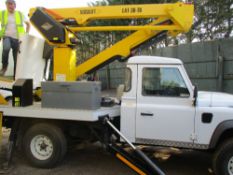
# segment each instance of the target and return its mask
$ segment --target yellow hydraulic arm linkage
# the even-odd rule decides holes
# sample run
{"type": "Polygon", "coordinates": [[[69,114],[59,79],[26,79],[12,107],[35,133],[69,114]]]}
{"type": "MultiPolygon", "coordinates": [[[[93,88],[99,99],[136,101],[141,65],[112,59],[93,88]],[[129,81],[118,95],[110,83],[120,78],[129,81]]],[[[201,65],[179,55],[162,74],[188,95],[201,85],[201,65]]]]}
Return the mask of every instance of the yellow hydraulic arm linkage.
{"type": "Polygon", "coordinates": [[[78,8],[54,9],[50,10],[43,8],[37,8],[31,9],[29,14],[31,22],[51,45],[55,46],[54,53],[54,80],[70,81],[74,81],[82,75],[88,73],[113,60],[118,57],[123,59],[129,57],[132,50],[147,41],[158,36],[159,34],[163,33],[174,36],[180,33],[187,32],[192,25],[193,19],[194,8],[192,4],[187,4],[178,2],[180,3],[168,4],[159,4],[137,5],[105,6],[78,8]],[[114,31],[135,31],[130,35],[96,55],[79,65],[76,65],[76,57],[74,47],[78,43],[75,42],[76,32],[85,31],[114,31]],[[142,26],[94,26],[87,25],[92,21],[106,19],[138,19],[141,18],[146,18],[151,19],[151,22],[142,26]]]}

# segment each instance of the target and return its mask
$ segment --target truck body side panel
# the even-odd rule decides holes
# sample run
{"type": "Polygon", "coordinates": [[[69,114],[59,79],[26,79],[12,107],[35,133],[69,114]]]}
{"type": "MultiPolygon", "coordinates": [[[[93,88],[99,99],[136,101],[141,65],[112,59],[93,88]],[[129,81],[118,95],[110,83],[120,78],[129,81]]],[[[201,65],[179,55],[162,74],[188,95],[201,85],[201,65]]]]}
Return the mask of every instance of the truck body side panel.
{"type": "Polygon", "coordinates": [[[197,138],[196,142],[200,144],[204,144],[209,145],[212,137],[215,130],[221,123],[225,121],[232,120],[233,115],[233,108],[225,107],[213,107],[209,106],[211,107],[198,107],[197,109],[195,126],[196,130],[197,138]],[[213,116],[209,122],[205,122],[204,119],[204,114],[208,114],[213,116]]]}

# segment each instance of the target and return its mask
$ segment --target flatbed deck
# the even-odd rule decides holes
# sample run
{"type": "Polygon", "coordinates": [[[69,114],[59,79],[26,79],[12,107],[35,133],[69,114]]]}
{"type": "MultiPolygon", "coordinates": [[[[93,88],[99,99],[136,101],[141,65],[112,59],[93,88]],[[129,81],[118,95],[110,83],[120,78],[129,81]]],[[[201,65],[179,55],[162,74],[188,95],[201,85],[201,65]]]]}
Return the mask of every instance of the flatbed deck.
{"type": "Polygon", "coordinates": [[[120,105],[115,105],[111,107],[102,107],[96,110],[89,110],[73,109],[43,108],[42,109],[40,101],[33,104],[33,105],[25,107],[12,107],[12,105],[0,105],[0,111],[3,112],[3,115],[6,116],[20,117],[29,118],[51,119],[65,120],[82,121],[94,122],[98,120],[100,116],[109,115],[109,117],[113,117],[120,116],[120,105]]]}

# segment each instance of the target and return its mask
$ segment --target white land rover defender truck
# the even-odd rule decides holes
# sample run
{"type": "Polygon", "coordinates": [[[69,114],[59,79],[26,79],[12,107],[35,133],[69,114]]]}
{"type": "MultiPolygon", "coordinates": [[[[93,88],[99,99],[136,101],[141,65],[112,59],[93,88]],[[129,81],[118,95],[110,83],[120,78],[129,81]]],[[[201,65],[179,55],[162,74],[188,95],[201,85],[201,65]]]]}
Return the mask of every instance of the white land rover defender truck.
{"type": "MultiPolygon", "coordinates": [[[[121,103],[113,106],[105,107],[95,110],[43,108],[39,102],[27,107],[12,107],[12,105],[0,105],[0,110],[3,114],[3,126],[11,128],[16,120],[20,123],[17,132],[21,134],[18,138],[18,143],[22,143],[25,154],[33,165],[41,167],[51,167],[57,164],[65,154],[67,147],[67,140],[74,138],[79,141],[86,140],[93,140],[93,129],[102,137],[101,126],[98,121],[101,116],[108,115],[118,129],[131,143],[143,145],[154,145],[174,147],[207,151],[213,154],[213,167],[216,174],[221,175],[233,175],[233,95],[225,93],[213,92],[198,92],[196,87],[192,85],[190,80],[181,61],[177,59],[152,56],[136,56],[128,59],[126,71],[124,92],[121,98],[121,103]],[[40,141],[44,143],[41,147],[40,141]]],[[[124,142],[118,139],[114,142],[124,142]]]]}

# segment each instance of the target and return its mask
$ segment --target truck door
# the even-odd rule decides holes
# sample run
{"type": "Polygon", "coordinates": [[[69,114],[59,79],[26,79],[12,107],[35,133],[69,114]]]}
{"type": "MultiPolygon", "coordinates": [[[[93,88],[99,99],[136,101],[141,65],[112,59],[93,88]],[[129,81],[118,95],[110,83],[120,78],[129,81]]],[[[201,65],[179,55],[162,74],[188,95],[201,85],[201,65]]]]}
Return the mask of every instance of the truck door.
{"type": "Polygon", "coordinates": [[[183,71],[182,67],[178,65],[166,66],[152,66],[138,65],[138,80],[137,101],[136,124],[136,142],[140,143],[161,145],[178,146],[186,147],[192,143],[193,143],[194,121],[195,109],[193,105],[192,88],[187,82],[189,82],[183,77],[187,78],[187,74],[183,71]]]}

